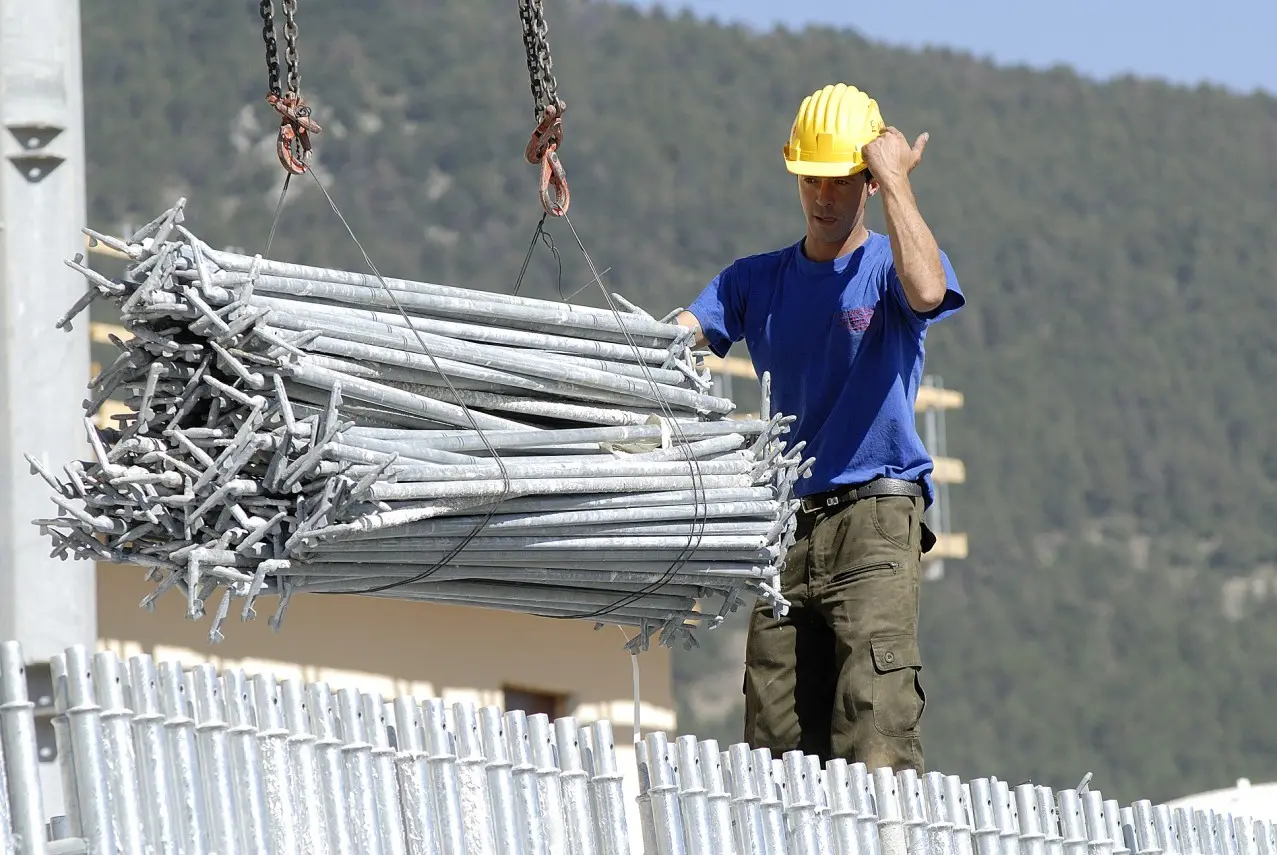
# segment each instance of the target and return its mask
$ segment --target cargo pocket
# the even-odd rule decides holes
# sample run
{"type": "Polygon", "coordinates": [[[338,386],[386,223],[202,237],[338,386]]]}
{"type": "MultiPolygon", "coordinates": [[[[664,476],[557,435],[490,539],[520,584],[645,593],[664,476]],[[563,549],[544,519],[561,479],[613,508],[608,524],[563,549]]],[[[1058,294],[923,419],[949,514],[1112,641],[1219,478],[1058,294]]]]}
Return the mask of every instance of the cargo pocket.
{"type": "Polygon", "coordinates": [[[920,673],[922,666],[918,641],[914,635],[885,635],[870,638],[874,669],[872,696],[874,724],[879,732],[888,737],[907,737],[916,736],[927,698],[921,684],[920,673]]]}

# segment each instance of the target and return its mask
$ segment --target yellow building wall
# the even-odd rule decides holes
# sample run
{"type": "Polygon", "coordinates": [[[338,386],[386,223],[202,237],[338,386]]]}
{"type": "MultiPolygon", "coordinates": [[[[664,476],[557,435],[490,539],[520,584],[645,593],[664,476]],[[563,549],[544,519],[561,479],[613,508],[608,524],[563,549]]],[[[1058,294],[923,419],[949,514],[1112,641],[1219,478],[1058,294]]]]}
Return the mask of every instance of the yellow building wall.
{"type": "MultiPolygon", "coordinates": [[[[103,646],[126,656],[144,652],[162,659],[214,662],[219,668],[236,667],[331,683],[334,689],[349,685],[390,697],[405,694],[500,705],[506,687],[566,696],[562,713],[588,721],[606,717],[620,729],[633,727],[633,683],[631,655],[624,647],[628,632],[612,625],[596,630],[590,621],[557,620],[492,610],[354,596],[302,595],[290,601],[279,633],[267,625],[278,599],[270,596],[258,601],[256,619],[242,623],[237,602],[223,625],[224,641],[210,645],[208,635],[218,598],[209,602],[205,618],[186,619],[184,595],[173,589],[157,601],[153,613],[140,609],[139,602],[155,588],[140,568],[99,563],[97,579],[99,637],[103,646]]],[[[642,729],[674,730],[670,650],[655,645],[639,655],[642,729]]]]}

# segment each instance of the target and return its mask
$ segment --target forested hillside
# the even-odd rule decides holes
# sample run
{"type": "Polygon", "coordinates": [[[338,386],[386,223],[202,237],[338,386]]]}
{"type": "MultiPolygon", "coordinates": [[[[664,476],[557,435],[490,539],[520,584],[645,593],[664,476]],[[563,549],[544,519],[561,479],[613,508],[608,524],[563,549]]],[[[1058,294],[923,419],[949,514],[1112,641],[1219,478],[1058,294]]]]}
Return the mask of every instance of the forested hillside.
{"type": "MultiPolygon", "coordinates": [[[[802,228],[793,179],[784,172],[779,151],[801,96],[837,78],[865,87],[905,134],[932,133],[914,190],[969,294],[969,307],[930,334],[928,368],[966,394],[966,407],[949,418],[949,450],[967,463],[968,483],[952,490],[955,526],[970,533],[972,555],[923,593],[927,766],[953,773],[1072,787],[1088,769],[1109,798],[1160,800],[1249,777],[1277,780],[1277,392],[1277,100],[1128,80],[1097,86],[1065,71],[1004,70],[948,52],[905,53],[829,29],[762,34],[576,0],[548,0],[549,35],[568,131],[561,155],[572,189],[571,219],[610,287],[659,315],[684,304],[728,261],[795,240],[802,228]]],[[[308,0],[298,14],[302,88],[324,130],[316,141],[318,173],[382,272],[510,291],[540,215],[535,169],[522,160],[534,117],[514,0],[308,0]]],[[[262,251],[283,176],[272,151],[276,115],[263,100],[267,79],[256,1],[184,4],[140,0],[83,5],[91,223],[113,231],[148,220],[185,193],[192,227],[206,240],[262,251]]],[[[682,730],[739,740],[739,621],[677,656],[682,730]]],[[[294,180],[271,255],[361,270],[364,261],[310,178],[294,180]]],[[[590,278],[569,228],[549,223],[563,266],[541,245],[520,292],[550,298],[580,290],[590,278]]]]}

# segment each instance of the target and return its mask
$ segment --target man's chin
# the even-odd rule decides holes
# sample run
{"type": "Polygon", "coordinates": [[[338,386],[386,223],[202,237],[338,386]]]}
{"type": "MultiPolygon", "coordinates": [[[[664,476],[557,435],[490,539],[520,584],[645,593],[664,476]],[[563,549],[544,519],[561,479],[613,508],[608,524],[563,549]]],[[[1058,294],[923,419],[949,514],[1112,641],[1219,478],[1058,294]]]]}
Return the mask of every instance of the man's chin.
{"type": "Polygon", "coordinates": [[[852,231],[837,224],[827,224],[815,219],[810,219],[808,235],[815,242],[831,246],[842,246],[850,237],[852,231]]]}

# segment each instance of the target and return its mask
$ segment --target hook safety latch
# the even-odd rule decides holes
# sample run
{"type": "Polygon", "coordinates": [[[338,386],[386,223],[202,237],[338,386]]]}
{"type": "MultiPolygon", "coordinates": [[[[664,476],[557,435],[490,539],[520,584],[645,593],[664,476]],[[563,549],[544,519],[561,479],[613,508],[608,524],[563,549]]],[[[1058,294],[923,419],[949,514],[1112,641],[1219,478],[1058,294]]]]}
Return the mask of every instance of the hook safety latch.
{"type": "Polygon", "coordinates": [[[525,150],[525,157],[529,163],[541,165],[539,192],[543,209],[551,216],[565,216],[570,203],[570,194],[564,169],[556,154],[563,137],[562,117],[565,107],[561,104],[547,107],[525,150]],[[554,199],[550,198],[552,188],[554,199]]]}
{"type": "Polygon", "coordinates": [[[319,134],[323,129],[311,117],[311,111],[301,96],[293,91],[281,94],[269,93],[265,99],[281,114],[281,123],[277,139],[276,150],[281,165],[291,174],[300,175],[306,171],[311,150],[311,134],[319,134]]]}

